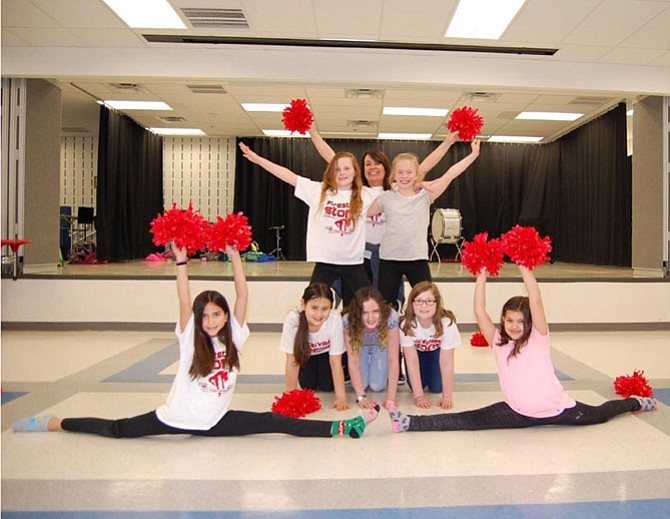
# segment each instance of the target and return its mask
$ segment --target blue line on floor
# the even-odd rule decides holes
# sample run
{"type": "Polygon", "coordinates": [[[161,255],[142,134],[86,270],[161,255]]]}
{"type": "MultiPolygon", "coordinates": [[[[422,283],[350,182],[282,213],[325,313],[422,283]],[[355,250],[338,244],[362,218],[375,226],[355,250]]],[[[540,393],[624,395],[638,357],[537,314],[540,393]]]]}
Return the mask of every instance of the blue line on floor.
{"type": "Polygon", "coordinates": [[[26,392],[15,392],[3,391],[1,394],[1,404],[4,405],[4,404],[9,402],[26,394],[28,393],[26,392]]]}
{"type": "Polygon", "coordinates": [[[645,500],[593,502],[538,504],[498,505],[418,508],[313,510],[295,510],[279,512],[246,511],[207,511],[199,512],[177,511],[143,512],[80,511],[76,512],[13,512],[3,511],[2,518],[9,519],[213,519],[340,519],[344,516],[348,519],[441,519],[447,517],[456,517],[460,519],[517,519],[521,518],[544,519],[559,517],[573,517],[595,519],[627,518],[666,519],[670,510],[670,499],[651,499],[645,500]]]}

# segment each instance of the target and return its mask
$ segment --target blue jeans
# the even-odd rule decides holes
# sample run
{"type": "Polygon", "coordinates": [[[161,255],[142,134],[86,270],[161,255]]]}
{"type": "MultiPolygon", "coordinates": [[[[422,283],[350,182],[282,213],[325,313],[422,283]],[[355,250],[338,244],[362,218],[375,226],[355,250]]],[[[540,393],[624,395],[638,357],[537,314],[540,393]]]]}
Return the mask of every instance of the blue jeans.
{"type": "MultiPolygon", "coordinates": [[[[420,374],[422,385],[422,389],[427,389],[433,393],[442,393],[442,381],[439,361],[441,348],[436,349],[436,350],[428,352],[417,351],[419,363],[420,374]]],[[[408,377],[407,382],[411,390],[411,384],[408,377]]],[[[405,367],[406,373],[409,373],[406,365],[405,367]]]]}
{"type": "Polygon", "coordinates": [[[363,346],[360,352],[359,359],[360,371],[362,383],[364,389],[369,388],[375,392],[383,391],[386,387],[388,376],[388,364],[387,351],[377,346],[363,346]]]}

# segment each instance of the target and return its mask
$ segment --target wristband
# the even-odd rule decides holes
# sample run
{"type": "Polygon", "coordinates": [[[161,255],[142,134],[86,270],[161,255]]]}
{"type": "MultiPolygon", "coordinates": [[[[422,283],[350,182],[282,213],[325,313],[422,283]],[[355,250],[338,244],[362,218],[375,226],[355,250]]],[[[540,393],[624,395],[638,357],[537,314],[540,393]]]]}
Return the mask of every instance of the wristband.
{"type": "Polygon", "coordinates": [[[356,399],[357,403],[360,403],[368,397],[364,394],[363,395],[357,396],[356,399]]]}
{"type": "Polygon", "coordinates": [[[188,263],[188,260],[186,260],[184,261],[176,262],[176,266],[180,266],[185,265],[188,263]]]}

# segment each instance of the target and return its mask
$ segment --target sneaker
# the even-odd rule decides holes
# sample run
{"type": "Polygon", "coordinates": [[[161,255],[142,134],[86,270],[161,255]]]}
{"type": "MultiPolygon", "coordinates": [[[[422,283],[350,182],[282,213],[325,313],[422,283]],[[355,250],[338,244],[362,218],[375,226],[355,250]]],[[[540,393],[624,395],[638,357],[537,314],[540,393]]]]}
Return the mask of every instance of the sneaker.
{"type": "Polygon", "coordinates": [[[631,396],[639,402],[641,407],[639,411],[654,411],[658,409],[658,402],[655,398],[647,397],[631,396]]]}
{"type": "Polygon", "coordinates": [[[11,425],[14,432],[48,432],[48,424],[49,420],[57,417],[50,415],[43,415],[45,416],[40,416],[21,419],[16,421],[11,425]]]}
{"type": "Polygon", "coordinates": [[[404,374],[401,371],[398,378],[398,385],[405,385],[406,381],[404,374]]]}

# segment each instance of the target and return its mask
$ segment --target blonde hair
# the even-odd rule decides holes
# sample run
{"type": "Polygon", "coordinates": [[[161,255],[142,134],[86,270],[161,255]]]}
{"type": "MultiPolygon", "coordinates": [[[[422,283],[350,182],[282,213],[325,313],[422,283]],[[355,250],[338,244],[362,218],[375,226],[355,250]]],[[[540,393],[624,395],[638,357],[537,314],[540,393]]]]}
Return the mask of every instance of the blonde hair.
{"type": "Polygon", "coordinates": [[[415,169],[418,179],[420,166],[418,156],[412,153],[400,153],[394,157],[391,167],[391,181],[395,183],[395,175],[398,162],[405,160],[411,162],[415,169]]]}

